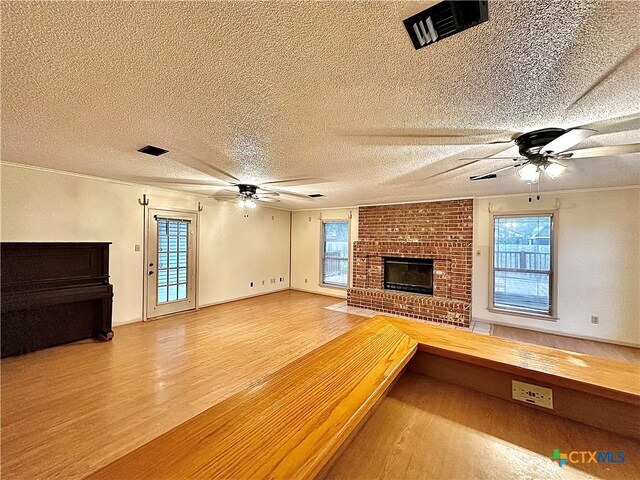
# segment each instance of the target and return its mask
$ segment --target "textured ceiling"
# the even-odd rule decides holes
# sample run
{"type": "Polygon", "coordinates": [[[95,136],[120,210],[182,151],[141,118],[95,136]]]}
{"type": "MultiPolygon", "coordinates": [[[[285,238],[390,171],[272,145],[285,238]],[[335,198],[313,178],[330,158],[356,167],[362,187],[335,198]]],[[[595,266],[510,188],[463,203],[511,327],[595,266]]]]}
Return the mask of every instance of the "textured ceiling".
{"type": "MultiPolygon", "coordinates": [[[[184,182],[185,190],[214,194],[220,187],[200,186],[234,178],[253,183],[299,178],[314,178],[295,186],[284,183],[277,188],[303,194],[322,193],[326,198],[308,201],[282,196],[280,206],[292,209],[526,192],[529,188],[508,174],[493,180],[471,182],[467,177],[506,165],[503,161],[486,161],[430,179],[425,178],[461,164],[458,157],[494,155],[504,150],[504,145],[433,145],[417,137],[360,137],[359,132],[443,133],[478,132],[479,142],[510,138],[494,131],[522,132],[543,127],[569,127],[640,112],[640,1],[493,1],[488,22],[415,52],[401,21],[435,2],[166,2],[2,2],[2,160],[148,184],[184,182]],[[135,151],[147,143],[170,149],[166,156],[154,158],[135,151]]],[[[545,190],[640,184],[639,155],[568,161],[569,174],[540,186],[545,190]]],[[[637,131],[592,137],[584,146],[640,141],[637,131]]]]}

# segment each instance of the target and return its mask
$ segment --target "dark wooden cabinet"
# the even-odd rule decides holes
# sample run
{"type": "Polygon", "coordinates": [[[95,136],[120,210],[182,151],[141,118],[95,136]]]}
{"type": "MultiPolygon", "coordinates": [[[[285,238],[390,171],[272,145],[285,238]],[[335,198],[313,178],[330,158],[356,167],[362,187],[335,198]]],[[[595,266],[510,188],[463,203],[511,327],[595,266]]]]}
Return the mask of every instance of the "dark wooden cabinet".
{"type": "Polygon", "coordinates": [[[6,357],[95,336],[111,339],[113,335],[112,328],[112,287],[109,283],[109,243],[28,243],[6,242],[1,244],[0,256],[1,260],[0,284],[1,296],[1,357],[6,357]]]}

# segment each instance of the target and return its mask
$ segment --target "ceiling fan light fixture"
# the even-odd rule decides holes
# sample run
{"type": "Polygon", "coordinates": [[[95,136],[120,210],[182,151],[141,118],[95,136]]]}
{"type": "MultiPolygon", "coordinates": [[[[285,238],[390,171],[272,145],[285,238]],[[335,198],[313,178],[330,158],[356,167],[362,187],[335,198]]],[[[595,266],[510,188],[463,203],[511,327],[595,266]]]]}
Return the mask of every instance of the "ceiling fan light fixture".
{"type": "Polygon", "coordinates": [[[526,183],[531,184],[535,184],[539,182],[540,172],[538,166],[531,163],[527,164],[517,171],[517,175],[519,179],[526,183]]]}
{"type": "Polygon", "coordinates": [[[241,198],[238,202],[238,207],[243,208],[246,206],[246,200],[243,198],[241,198]]]}
{"type": "Polygon", "coordinates": [[[245,201],[245,206],[251,209],[255,209],[257,206],[256,202],[251,198],[250,198],[245,201]]]}
{"type": "Polygon", "coordinates": [[[553,162],[555,163],[550,163],[543,168],[546,174],[553,180],[557,179],[562,175],[568,170],[566,166],[553,162]]]}

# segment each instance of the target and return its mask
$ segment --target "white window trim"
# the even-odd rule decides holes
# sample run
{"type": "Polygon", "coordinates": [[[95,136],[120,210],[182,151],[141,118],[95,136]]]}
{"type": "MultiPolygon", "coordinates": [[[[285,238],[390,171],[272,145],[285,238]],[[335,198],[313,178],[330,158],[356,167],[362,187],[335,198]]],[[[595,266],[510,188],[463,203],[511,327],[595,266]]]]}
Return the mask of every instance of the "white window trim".
{"type": "Polygon", "coordinates": [[[558,302],[557,287],[558,283],[557,266],[557,250],[558,210],[540,210],[535,212],[530,211],[522,212],[521,211],[511,212],[492,213],[490,218],[489,261],[489,297],[487,310],[493,313],[516,316],[551,321],[557,321],[557,308],[558,302]],[[508,217],[545,216],[547,215],[551,216],[551,258],[550,281],[551,309],[549,314],[531,312],[524,310],[501,308],[494,306],[494,244],[495,218],[508,217]]]}
{"type": "Polygon", "coordinates": [[[351,277],[351,263],[352,255],[351,232],[351,219],[347,218],[324,218],[321,220],[320,231],[320,252],[319,259],[320,263],[319,272],[319,286],[325,288],[331,288],[341,290],[346,290],[350,287],[351,277]],[[324,223],[335,223],[337,222],[347,223],[348,229],[348,257],[347,262],[348,266],[347,275],[347,283],[345,286],[323,283],[324,259],[324,223]]]}

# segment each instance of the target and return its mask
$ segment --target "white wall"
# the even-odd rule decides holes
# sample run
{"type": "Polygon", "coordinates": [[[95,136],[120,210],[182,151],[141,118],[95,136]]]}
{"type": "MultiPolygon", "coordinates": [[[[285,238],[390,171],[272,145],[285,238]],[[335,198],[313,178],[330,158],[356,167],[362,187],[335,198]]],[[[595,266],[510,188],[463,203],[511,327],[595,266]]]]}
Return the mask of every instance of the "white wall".
{"type": "MultiPolygon", "coordinates": [[[[640,188],[542,195],[542,200],[529,204],[526,195],[477,199],[474,217],[474,251],[480,250],[482,256],[474,257],[473,284],[473,315],[476,319],[574,336],[640,345],[640,188]],[[500,213],[554,208],[557,197],[561,205],[558,215],[558,320],[554,322],[488,312],[490,203],[493,211],[500,213]],[[590,323],[591,314],[601,317],[598,326],[590,323]]],[[[289,269],[289,212],[262,207],[249,212],[237,209],[233,204],[182,193],[2,164],[0,240],[6,241],[112,241],[110,260],[111,282],[114,286],[114,325],[141,319],[143,265],[141,252],[135,252],[135,244],[143,244],[143,210],[137,201],[145,193],[151,198],[151,207],[195,210],[199,200],[206,207],[200,214],[199,306],[287,288],[289,269]]],[[[351,243],[358,238],[358,209],[299,210],[291,214],[291,288],[344,297],[346,290],[320,286],[321,219],[347,219],[351,211],[351,243]]]]}
{"type": "Polygon", "coordinates": [[[150,208],[159,208],[196,210],[199,201],[205,208],[200,214],[199,287],[198,302],[200,306],[288,288],[289,262],[289,212],[270,208],[261,207],[249,212],[237,208],[234,204],[182,193],[3,164],[1,168],[1,230],[0,237],[2,241],[105,241],[113,242],[110,252],[110,280],[114,287],[113,324],[120,324],[141,320],[142,307],[143,251],[135,252],[135,244],[143,245],[143,208],[137,202],[145,192],[150,199],[150,208]],[[275,284],[270,283],[271,278],[277,279],[275,284]],[[251,280],[255,286],[249,287],[251,280]]]}
{"type": "Polygon", "coordinates": [[[526,195],[480,199],[476,201],[474,216],[474,251],[480,250],[481,257],[474,256],[473,285],[473,317],[481,320],[580,337],[599,339],[636,345],[640,345],[640,188],[555,194],[543,194],[541,200],[529,203],[526,195]],[[556,322],[488,312],[490,219],[489,203],[494,213],[518,212],[555,209],[556,197],[561,205],[557,213],[558,267],[558,318],[556,322]],[[591,315],[599,316],[600,323],[596,325],[591,323],[591,315]]]}
{"type": "MultiPolygon", "coordinates": [[[[291,287],[300,290],[346,298],[346,289],[320,286],[321,228],[323,220],[348,220],[351,213],[350,226],[350,232],[351,252],[353,248],[353,242],[357,240],[358,222],[358,208],[350,209],[335,209],[296,211],[292,212],[291,259],[291,287]]],[[[352,254],[350,254],[349,271],[349,286],[352,281],[352,254]]]]}

